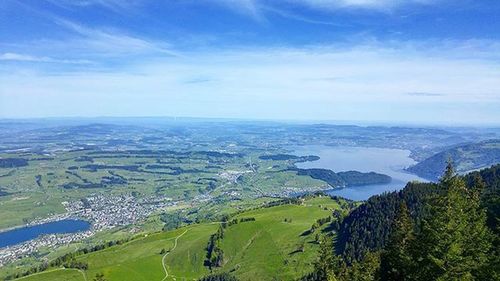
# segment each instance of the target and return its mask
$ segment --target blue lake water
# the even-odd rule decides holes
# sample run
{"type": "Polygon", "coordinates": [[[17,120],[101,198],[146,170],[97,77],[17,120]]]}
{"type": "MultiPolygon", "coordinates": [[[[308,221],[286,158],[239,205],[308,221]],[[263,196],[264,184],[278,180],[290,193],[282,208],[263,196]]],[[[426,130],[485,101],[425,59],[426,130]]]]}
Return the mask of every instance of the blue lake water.
{"type": "Polygon", "coordinates": [[[19,228],[0,233],[0,248],[17,244],[34,239],[42,235],[51,234],[74,233],[90,229],[90,223],[86,221],[73,219],[67,219],[59,221],[51,222],[38,225],[31,226],[19,228]]]}
{"type": "Polygon", "coordinates": [[[392,182],[388,184],[381,184],[351,187],[336,190],[332,190],[327,193],[339,196],[354,200],[365,200],[374,195],[390,191],[399,190],[403,188],[408,181],[418,181],[427,182],[427,180],[406,172],[402,169],[417,163],[409,157],[410,151],[406,150],[396,149],[365,147],[334,147],[319,145],[311,145],[309,146],[294,147],[294,154],[301,156],[306,155],[315,155],[321,157],[318,161],[299,163],[296,165],[300,168],[322,168],[329,169],[335,172],[354,170],[362,172],[374,172],[386,174],[392,177],[392,182]]]}

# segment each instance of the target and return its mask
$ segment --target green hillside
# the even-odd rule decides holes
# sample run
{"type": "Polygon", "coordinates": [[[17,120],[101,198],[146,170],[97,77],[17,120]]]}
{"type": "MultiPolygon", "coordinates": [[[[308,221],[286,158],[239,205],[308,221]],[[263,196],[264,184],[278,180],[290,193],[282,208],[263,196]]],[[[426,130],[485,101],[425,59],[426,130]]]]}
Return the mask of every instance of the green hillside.
{"type": "Polygon", "coordinates": [[[381,280],[407,281],[420,280],[500,280],[500,254],[499,249],[500,236],[498,224],[500,218],[498,185],[500,177],[500,164],[462,177],[454,172],[453,165],[449,165],[438,183],[410,183],[401,191],[374,196],[355,209],[341,222],[337,237],[321,244],[318,261],[314,271],[304,276],[301,281],[313,281],[336,280],[340,281],[381,280]],[[334,255],[334,249],[340,254],[334,255]]]}
{"type": "MultiPolygon", "coordinates": [[[[387,227],[387,222],[394,220],[397,214],[397,208],[403,202],[407,205],[413,220],[417,221],[421,220],[427,206],[426,200],[439,192],[438,185],[434,183],[429,183],[409,182],[404,189],[396,192],[388,193],[371,197],[345,217],[341,223],[337,239],[337,252],[343,255],[348,262],[361,259],[365,255],[367,251],[380,250],[388,243],[391,229],[387,227]]],[[[499,185],[500,181],[500,163],[477,172],[472,172],[462,177],[469,188],[473,188],[477,181],[477,179],[481,179],[485,185],[485,191],[482,197],[482,206],[485,207],[488,217],[488,224],[492,230],[499,230],[499,222],[496,218],[500,217],[499,203],[500,193],[499,185]]]]}
{"type": "Polygon", "coordinates": [[[85,281],[88,278],[84,276],[85,272],[74,269],[65,269],[61,268],[59,269],[55,269],[35,274],[25,277],[17,279],[15,280],[37,280],[41,281],[66,280],[85,281]]]}
{"type": "MultiPolygon", "coordinates": [[[[291,203],[247,211],[230,218],[235,224],[227,223],[224,229],[224,237],[217,242],[224,254],[222,265],[213,268],[212,272],[230,272],[242,280],[270,280],[274,277],[280,280],[292,280],[298,278],[311,270],[319,246],[315,237],[327,223],[321,226],[315,221],[332,216],[334,210],[347,211],[351,204],[343,200],[336,200],[324,196],[310,198],[291,203]],[[314,223],[319,227],[313,232],[308,231],[314,223]]],[[[99,273],[103,273],[107,281],[137,280],[177,280],[182,279],[191,280],[200,278],[211,273],[209,267],[205,265],[209,237],[221,228],[221,223],[213,223],[195,224],[170,231],[150,234],[120,245],[113,246],[102,250],[78,256],[75,260],[88,264],[88,270],[80,271],[76,270],[51,268],[44,272],[22,278],[22,280],[91,280],[99,273]],[[165,266],[164,270],[162,260],[165,266]]]]}
{"type": "Polygon", "coordinates": [[[420,176],[432,180],[437,180],[446,166],[447,161],[451,159],[459,173],[464,173],[493,165],[500,162],[500,140],[491,140],[478,143],[474,143],[458,146],[445,150],[430,157],[407,169],[407,170],[420,176]]]}

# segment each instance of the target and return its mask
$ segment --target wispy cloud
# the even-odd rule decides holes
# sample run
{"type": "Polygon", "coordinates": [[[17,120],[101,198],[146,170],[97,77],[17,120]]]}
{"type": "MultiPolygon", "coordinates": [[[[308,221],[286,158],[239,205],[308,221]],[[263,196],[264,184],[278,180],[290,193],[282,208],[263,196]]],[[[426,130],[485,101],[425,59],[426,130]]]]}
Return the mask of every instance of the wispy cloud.
{"type": "Polygon", "coordinates": [[[216,81],[217,80],[212,78],[206,77],[191,77],[193,78],[189,78],[182,81],[182,83],[187,84],[194,84],[207,83],[216,81]]]}
{"type": "Polygon", "coordinates": [[[401,7],[412,5],[433,5],[447,0],[280,0],[276,1],[254,0],[245,0],[241,1],[227,0],[204,0],[214,3],[221,4],[231,9],[251,15],[252,17],[261,21],[265,18],[265,12],[271,12],[276,13],[282,16],[297,20],[314,24],[338,25],[338,23],[313,19],[304,16],[287,10],[287,5],[293,5],[326,12],[342,9],[359,9],[374,10],[382,12],[386,12],[401,7]]]}
{"type": "Polygon", "coordinates": [[[260,1],[254,0],[202,0],[211,4],[216,4],[221,5],[237,12],[244,15],[249,16],[254,19],[260,22],[265,22],[266,20],[263,14],[261,9],[261,5],[260,1]]]}
{"type": "Polygon", "coordinates": [[[23,54],[13,53],[5,53],[0,55],[0,60],[7,61],[12,61],[31,62],[52,63],[75,64],[92,64],[93,62],[89,60],[77,60],[57,59],[53,58],[44,56],[38,57],[40,56],[35,56],[23,54]]]}
{"type": "Polygon", "coordinates": [[[378,9],[382,9],[393,8],[407,5],[420,4],[418,5],[427,4],[432,4],[438,2],[443,2],[440,0],[284,0],[285,2],[294,3],[310,7],[310,8],[321,9],[346,8],[355,8],[378,9]]]}
{"type": "Polygon", "coordinates": [[[398,48],[378,45],[363,45],[340,48],[333,46],[321,46],[302,48],[255,48],[189,53],[184,57],[159,57],[154,60],[137,62],[124,68],[95,72],[78,72],[53,74],[40,71],[21,73],[14,72],[0,73],[0,112],[7,116],[16,114],[15,109],[22,105],[33,115],[173,115],[215,117],[236,117],[289,118],[293,116],[300,119],[349,119],[354,117],[367,120],[388,120],[396,118],[401,121],[454,121],[480,122],[487,117],[490,121],[500,122],[498,111],[500,96],[497,91],[500,85],[500,63],[485,58],[465,59],[458,55],[448,56],[447,53],[459,53],[460,47],[450,50],[447,44],[441,45],[441,51],[433,41],[434,50],[417,43],[411,48],[408,43],[398,48]],[[475,110],[469,110],[472,103],[475,110]]]}
{"type": "Polygon", "coordinates": [[[331,26],[342,27],[351,26],[348,24],[330,21],[322,20],[315,19],[304,16],[284,9],[271,6],[262,6],[261,8],[263,11],[270,12],[274,13],[282,17],[294,20],[312,24],[325,25],[331,26]]]}
{"type": "Polygon", "coordinates": [[[122,0],[44,0],[50,3],[57,6],[68,9],[76,9],[98,7],[102,7],[106,9],[120,14],[133,12],[135,10],[140,6],[143,1],[131,0],[124,1],[122,0]]]}
{"type": "Polygon", "coordinates": [[[446,95],[438,93],[420,92],[412,92],[410,93],[406,93],[406,95],[420,97],[441,97],[446,95]]]}
{"type": "Polygon", "coordinates": [[[71,45],[74,49],[89,53],[115,56],[119,55],[139,53],[141,54],[152,53],[161,54],[171,56],[178,56],[179,54],[171,49],[170,44],[163,42],[159,42],[121,33],[119,30],[106,31],[102,29],[90,28],[78,23],[57,17],[53,17],[54,22],[59,25],[74,32],[78,36],[59,42],[55,41],[47,45],[71,45]]]}
{"type": "MultiPolygon", "coordinates": [[[[44,62],[53,62],[83,64],[91,62],[102,65],[107,61],[127,57],[122,62],[130,61],[137,57],[146,58],[150,56],[161,57],[171,57],[180,56],[179,52],[175,51],[165,38],[156,40],[135,34],[129,30],[123,30],[119,27],[107,26],[92,26],[72,20],[47,10],[20,2],[16,2],[23,11],[45,19],[45,24],[50,25],[53,30],[64,31],[63,36],[52,36],[46,33],[31,40],[24,40],[15,44],[6,44],[2,42],[0,50],[7,54],[5,59],[21,61],[44,62]]],[[[47,0],[61,5],[78,6],[91,6],[95,5],[108,6],[123,6],[123,8],[140,3],[140,1],[133,1],[128,4],[121,4],[122,1],[103,0],[75,1],[65,1],[47,0]]]]}
{"type": "MultiPolygon", "coordinates": [[[[34,4],[29,10],[41,10],[36,14],[43,23],[57,31],[52,34],[44,31],[31,38],[0,44],[0,60],[8,63],[0,64],[0,116],[123,115],[174,115],[216,117],[244,117],[318,119],[348,119],[354,117],[367,120],[416,119],[432,121],[441,119],[480,122],[486,118],[500,122],[498,110],[500,103],[500,41],[492,40],[432,39],[379,40],[356,29],[356,33],[350,32],[347,39],[338,41],[325,40],[323,45],[312,45],[295,44],[293,40],[268,44],[256,40],[243,47],[249,41],[237,40],[238,46],[217,42],[196,48],[182,48],[175,46],[188,37],[199,35],[187,28],[178,32],[180,40],[169,42],[169,37],[156,29],[149,32],[131,25],[118,26],[115,21],[89,21],[82,17],[71,17],[74,11],[61,10],[47,11],[34,4]]],[[[256,26],[253,33],[275,28],[270,20],[280,17],[318,25],[311,29],[336,29],[336,19],[328,12],[343,9],[369,9],[385,11],[406,5],[429,5],[437,1],[398,0],[281,0],[275,1],[253,0],[238,1],[224,0],[203,0],[212,4],[216,3],[270,26],[253,25],[244,17],[244,26],[256,26]]],[[[121,5],[120,1],[89,0],[63,4],[79,11],[80,7],[96,6],[119,10],[134,8],[121,5]]],[[[295,22],[286,20],[286,27],[294,28],[295,22]]],[[[216,38],[222,33],[209,33],[216,38]]],[[[304,29],[298,29],[298,35],[302,35],[304,29]]],[[[82,8],[87,13],[94,10],[82,8]]],[[[346,23],[356,25],[356,20],[346,23]]],[[[276,33],[276,38],[286,35],[276,33]]]]}

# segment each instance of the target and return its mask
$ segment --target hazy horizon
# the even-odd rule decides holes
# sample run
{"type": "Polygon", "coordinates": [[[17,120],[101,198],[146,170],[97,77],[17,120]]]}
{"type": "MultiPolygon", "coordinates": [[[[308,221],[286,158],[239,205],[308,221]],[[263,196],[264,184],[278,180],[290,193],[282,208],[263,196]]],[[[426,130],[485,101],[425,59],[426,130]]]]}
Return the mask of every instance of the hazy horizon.
{"type": "Polygon", "coordinates": [[[378,0],[330,0],[326,1],[296,0],[271,1],[257,0],[231,1],[224,0],[178,1],[157,3],[145,0],[130,1],[102,0],[70,1],[49,0],[26,3],[15,0],[7,0],[0,3],[0,118],[88,117],[103,116],[177,116],[181,117],[276,120],[385,123],[406,124],[490,126],[500,125],[500,32],[499,3],[495,1],[410,0],[406,1],[378,0]]]}
{"type": "Polygon", "coordinates": [[[0,117],[0,122],[20,121],[24,121],[28,122],[33,121],[56,121],[69,122],[73,121],[85,124],[115,124],[112,122],[125,122],[129,119],[132,124],[142,120],[146,124],[150,121],[161,121],[159,120],[186,122],[198,122],[202,123],[217,122],[230,122],[234,123],[243,122],[290,124],[319,125],[323,124],[337,126],[366,126],[399,127],[444,128],[474,128],[495,129],[500,128],[500,123],[441,123],[431,122],[427,123],[421,122],[399,122],[392,120],[322,120],[286,119],[233,118],[219,117],[207,117],[185,116],[54,116],[52,117],[8,117],[6,118],[0,117]]]}

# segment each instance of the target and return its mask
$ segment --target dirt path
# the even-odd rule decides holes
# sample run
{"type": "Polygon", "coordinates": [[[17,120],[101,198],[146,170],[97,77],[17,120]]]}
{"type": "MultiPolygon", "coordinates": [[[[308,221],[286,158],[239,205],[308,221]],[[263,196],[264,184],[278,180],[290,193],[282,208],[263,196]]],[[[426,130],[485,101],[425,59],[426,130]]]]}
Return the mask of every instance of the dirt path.
{"type": "MultiPolygon", "coordinates": [[[[178,239],[188,232],[189,228],[185,230],[185,231],[175,238],[174,244],[173,248],[162,257],[162,266],[165,273],[165,277],[160,281],[164,281],[165,280],[170,276],[166,267],[165,260],[165,259],[170,252],[171,252],[176,248],[178,243],[178,239]]],[[[207,224],[220,224],[225,222],[210,222],[207,224]]]]}
{"type": "Polygon", "coordinates": [[[169,275],[168,271],[167,270],[165,262],[165,258],[166,258],[168,254],[176,248],[178,243],[178,239],[184,235],[184,234],[188,232],[189,229],[186,229],[184,232],[175,238],[174,244],[173,248],[162,257],[162,266],[164,270],[165,274],[165,277],[160,281],[163,281],[167,279],[169,275]]]}
{"type": "Polygon", "coordinates": [[[83,276],[85,281],[89,281],[87,279],[86,273],[82,270],[78,269],[78,270],[83,276]]]}

